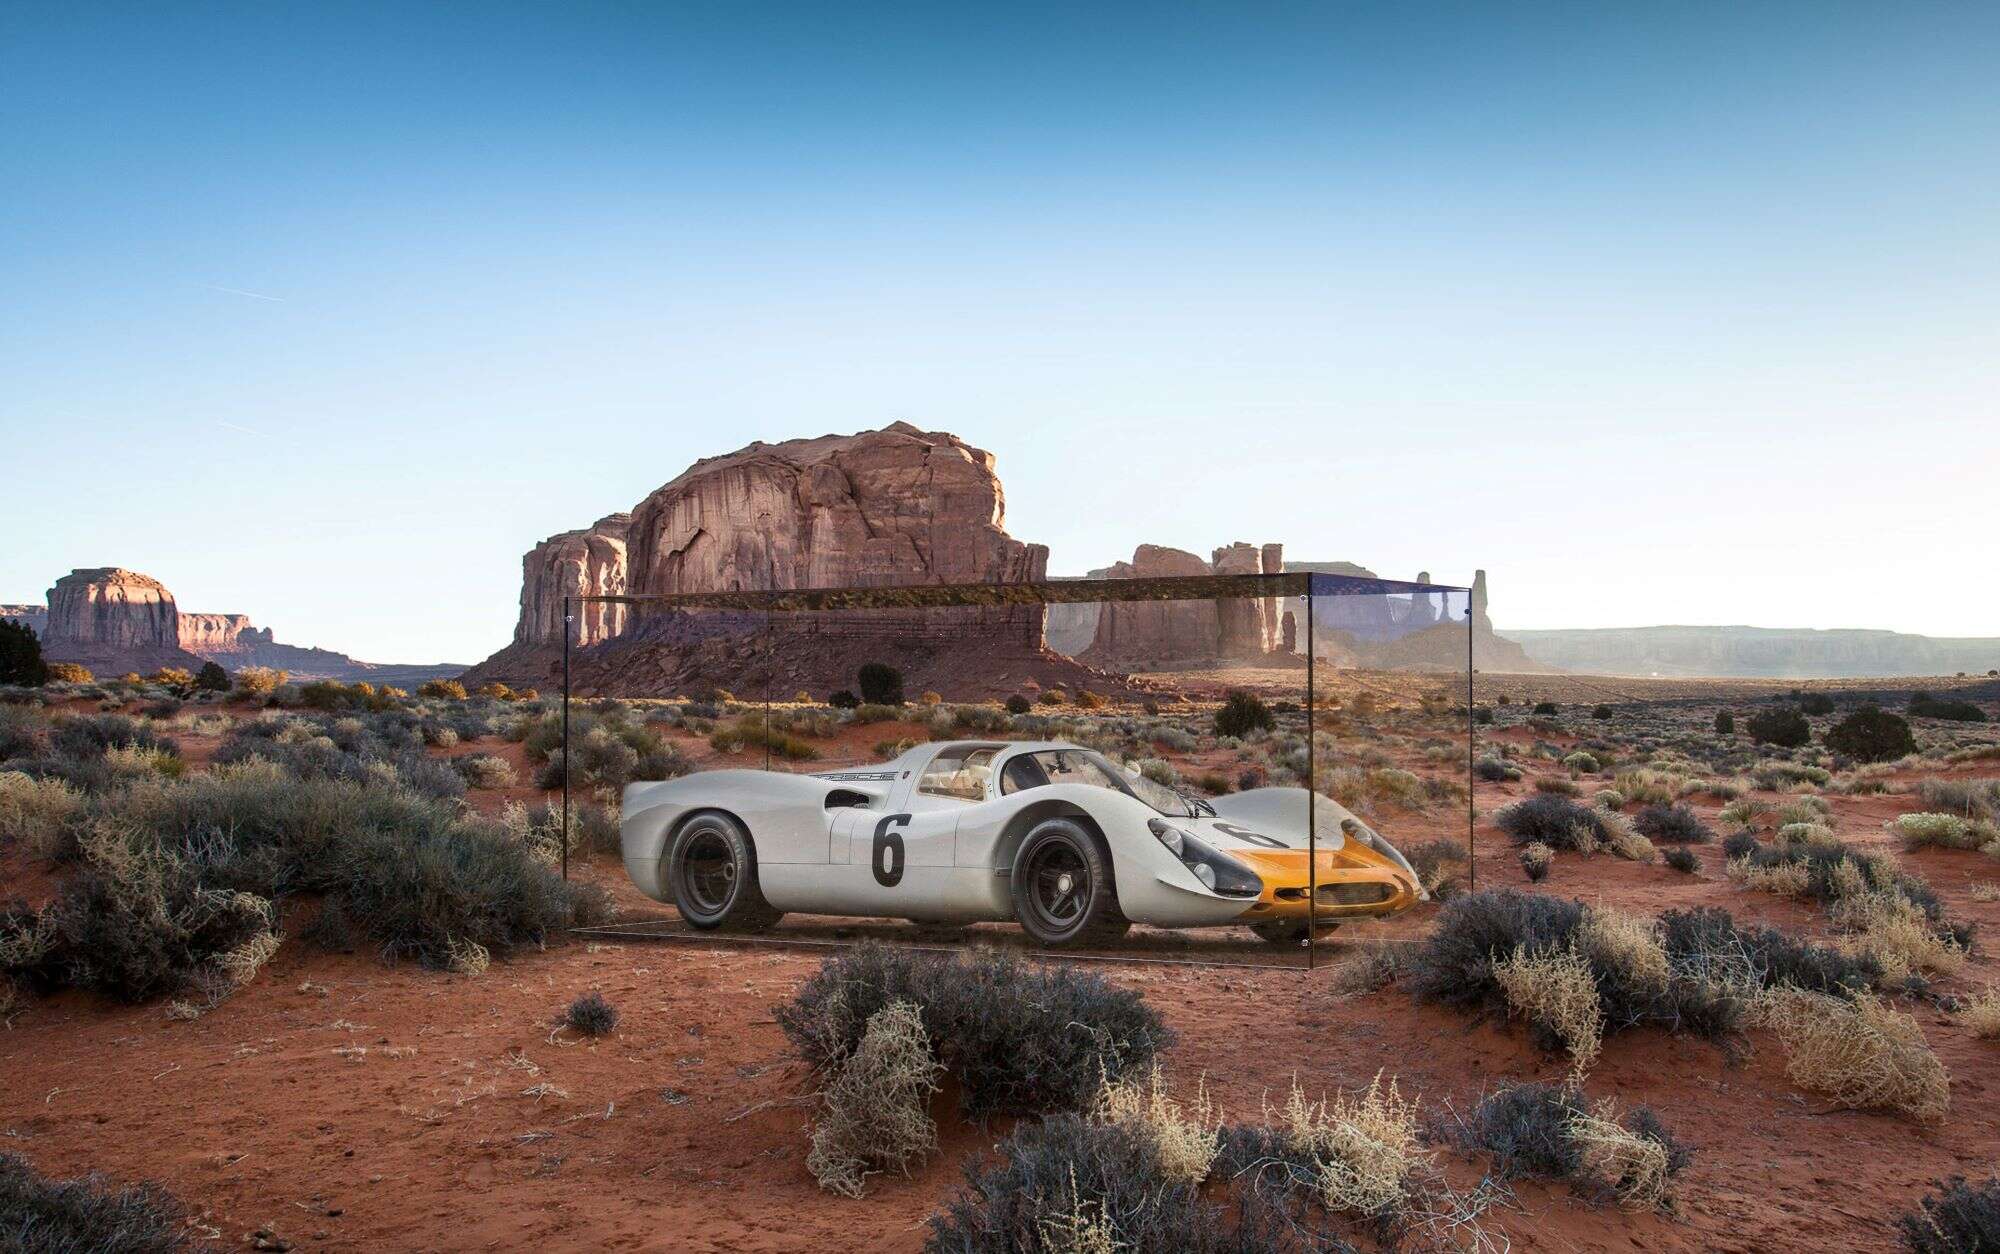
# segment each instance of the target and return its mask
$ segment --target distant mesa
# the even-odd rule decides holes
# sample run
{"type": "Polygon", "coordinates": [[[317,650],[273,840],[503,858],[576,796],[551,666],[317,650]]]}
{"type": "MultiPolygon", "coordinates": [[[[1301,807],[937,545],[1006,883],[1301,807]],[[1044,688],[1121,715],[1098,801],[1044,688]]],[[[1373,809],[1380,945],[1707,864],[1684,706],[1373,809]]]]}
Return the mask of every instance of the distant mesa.
{"type": "Polygon", "coordinates": [[[193,670],[212,660],[232,671],[253,665],[282,669],[301,679],[325,678],[403,684],[458,674],[462,665],[400,665],[360,662],[335,651],[276,643],[272,630],[256,628],[244,614],[181,613],[170,590],[159,579],[121,567],[80,568],[61,578],[49,589],[47,606],[18,605],[0,606],[0,614],[33,627],[49,660],[79,662],[100,675],[152,672],[165,666],[193,670]]]}
{"type": "Polygon", "coordinates": [[[1513,631],[1529,655],[1545,665],[1583,673],[1635,676],[1771,678],[1791,679],[1979,675],[2000,667],[2000,638],[1930,637],[1882,630],[1761,628],[1745,626],[1662,626],[1652,627],[1513,631]]]}

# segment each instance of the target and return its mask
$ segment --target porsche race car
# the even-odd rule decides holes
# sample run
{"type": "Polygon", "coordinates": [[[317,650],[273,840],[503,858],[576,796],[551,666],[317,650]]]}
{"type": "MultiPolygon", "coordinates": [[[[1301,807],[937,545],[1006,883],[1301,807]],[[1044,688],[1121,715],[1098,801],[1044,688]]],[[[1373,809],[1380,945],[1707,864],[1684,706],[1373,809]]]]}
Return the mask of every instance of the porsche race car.
{"type": "Polygon", "coordinates": [[[921,744],[880,766],[806,774],[728,768],[625,787],[621,830],[623,862],[634,883],[650,897],[671,904],[696,929],[762,930],[785,913],[904,918],[923,923],[1017,922],[1036,942],[1049,946],[1102,942],[1139,923],[1172,929],[1246,924],[1272,944],[1295,945],[1305,937],[1309,912],[1320,931],[1347,919],[1394,915],[1426,897],[1416,871],[1390,843],[1332,799],[1295,787],[1256,788],[1208,800],[1177,792],[1086,748],[1060,742],[958,741],[921,744]],[[1308,799],[1316,809],[1317,874],[1308,867],[1308,799]]]}

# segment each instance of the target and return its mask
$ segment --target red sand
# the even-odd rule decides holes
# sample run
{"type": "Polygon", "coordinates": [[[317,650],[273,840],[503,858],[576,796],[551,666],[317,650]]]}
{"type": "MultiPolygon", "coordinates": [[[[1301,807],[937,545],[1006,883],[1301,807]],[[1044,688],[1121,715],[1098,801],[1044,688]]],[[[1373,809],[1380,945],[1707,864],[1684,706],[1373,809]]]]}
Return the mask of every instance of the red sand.
{"type": "MultiPolygon", "coordinates": [[[[814,953],[712,944],[570,944],[463,978],[287,945],[251,985],[196,1023],[167,1022],[161,1006],[125,1007],[71,993],[31,1006],[0,1039],[0,1146],[57,1175],[93,1170],[164,1181],[229,1245],[263,1224],[306,1249],[916,1250],[926,1219],[959,1184],[962,1163],[999,1136],[946,1118],[943,1151],[911,1179],[877,1176],[859,1202],[820,1192],[806,1171],[806,1080],[770,1014],[819,963],[814,953]],[[549,1027],[571,997],[598,989],[622,1012],[611,1038],[582,1044],[549,1027]]],[[[1978,1041],[1947,1015],[1918,1005],[1915,1012],[1953,1078],[1951,1117],[1935,1130],[1890,1115],[1831,1110],[1785,1078],[1781,1050],[1759,1034],[1740,1063],[1699,1042],[1636,1030],[1610,1038],[1588,1092],[1653,1106],[1699,1153],[1682,1182],[1677,1218],[1590,1206],[1562,1187],[1520,1186],[1520,1207],[1488,1214],[1518,1249],[1811,1250],[1892,1245],[1891,1221],[1940,1176],[1990,1173],[2000,1156],[2000,1045],[1978,1041]]],[[[1342,999],[1325,973],[1108,966],[1108,977],[1143,991],[1181,1036],[1165,1063],[1180,1083],[1201,1076],[1230,1115],[1252,1115],[1296,1075],[1310,1091],[1360,1086],[1385,1068],[1430,1109],[1466,1106],[1502,1080],[1559,1077],[1564,1063],[1539,1053],[1516,1025],[1471,1022],[1390,991],[1342,999]]],[[[1722,877],[1720,850],[1703,846],[1700,877],[1610,859],[1561,855],[1542,889],[1646,912],[1701,903],[1816,933],[1825,922],[1807,906],[1738,890],[1722,877]]],[[[1939,888],[1954,915],[2000,929],[2000,904],[1971,901],[1969,884],[2000,879],[2000,865],[1977,854],[1925,852],[1904,859],[1939,888]]],[[[1899,797],[1831,798],[1843,837],[1886,844],[1879,823],[1909,806],[1899,797]]],[[[1525,884],[1502,837],[1481,827],[1481,885],[1525,884]]],[[[1343,930],[1338,942],[1421,934],[1430,906],[1387,927],[1343,930]]],[[[616,887],[621,905],[644,906],[609,859],[583,871],[616,887]]],[[[1977,989],[2000,977],[1985,953],[1946,988],[1977,989]]],[[[1440,1153],[1458,1183],[1477,1179],[1478,1161],[1440,1153]]],[[[527,774],[517,746],[484,742],[452,752],[498,752],[527,774]]],[[[1480,789],[1482,811],[1528,783],[1480,789]]],[[[1,865],[12,888],[27,868],[12,854],[1,865]]],[[[869,743],[906,733],[885,724],[865,730],[869,743]]]]}

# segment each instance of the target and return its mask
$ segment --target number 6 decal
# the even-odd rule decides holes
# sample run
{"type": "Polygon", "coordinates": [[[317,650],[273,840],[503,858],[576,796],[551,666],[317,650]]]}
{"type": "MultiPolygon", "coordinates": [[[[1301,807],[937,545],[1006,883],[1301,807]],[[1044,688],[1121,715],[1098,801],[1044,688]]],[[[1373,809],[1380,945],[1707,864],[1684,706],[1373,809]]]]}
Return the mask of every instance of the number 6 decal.
{"type": "Polygon", "coordinates": [[[871,869],[877,882],[884,887],[895,887],[903,876],[905,861],[905,847],[902,833],[891,829],[906,825],[911,817],[908,813],[885,816],[875,828],[871,853],[871,869]]]}

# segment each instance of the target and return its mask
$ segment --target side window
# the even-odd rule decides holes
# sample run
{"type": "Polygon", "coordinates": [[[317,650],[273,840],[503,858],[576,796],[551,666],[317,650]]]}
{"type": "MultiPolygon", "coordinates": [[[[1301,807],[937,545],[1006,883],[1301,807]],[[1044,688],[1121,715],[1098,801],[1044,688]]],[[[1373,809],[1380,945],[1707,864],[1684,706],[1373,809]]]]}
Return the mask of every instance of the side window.
{"type": "Polygon", "coordinates": [[[1046,785],[1050,781],[1034,756],[1029,754],[1020,754],[1010,759],[1002,771],[1001,793],[1005,795],[1046,785]]]}
{"type": "Polygon", "coordinates": [[[972,801],[984,800],[994,749],[983,748],[962,753],[940,754],[932,759],[918,780],[917,791],[923,794],[972,801]]]}

